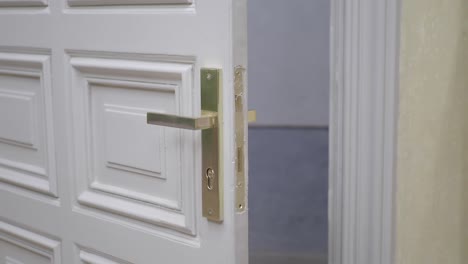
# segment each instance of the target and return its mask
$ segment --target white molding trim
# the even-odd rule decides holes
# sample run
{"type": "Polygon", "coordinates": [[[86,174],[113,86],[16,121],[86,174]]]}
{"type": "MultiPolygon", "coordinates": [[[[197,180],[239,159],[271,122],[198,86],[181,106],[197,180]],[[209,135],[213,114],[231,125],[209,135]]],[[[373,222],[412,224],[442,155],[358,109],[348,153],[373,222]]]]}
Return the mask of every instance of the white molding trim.
{"type": "Polygon", "coordinates": [[[394,264],[395,180],[395,164],[398,108],[400,0],[332,0],[331,37],[331,107],[330,134],[330,177],[329,212],[330,216],[329,249],[329,264],[394,264]]]}
{"type": "MultiPolygon", "coordinates": [[[[26,250],[37,254],[45,257],[49,259],[51,264],[61,264],[61,242],[42,235],[5,222],[0,219],[0,241],[4,241],[11,244],[15,245],[26,250]]],[[[7,261],[8,264],[8,258],[7,261]]]]}

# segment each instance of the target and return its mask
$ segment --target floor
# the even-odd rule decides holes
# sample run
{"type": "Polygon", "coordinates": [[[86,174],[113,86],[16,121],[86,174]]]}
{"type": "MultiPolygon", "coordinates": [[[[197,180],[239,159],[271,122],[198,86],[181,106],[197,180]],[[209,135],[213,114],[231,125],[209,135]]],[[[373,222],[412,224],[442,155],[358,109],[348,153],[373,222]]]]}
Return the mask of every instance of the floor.
{"type": "Polygon", "coordinates": [[[277,263],[292,264],[326,264],[328,238],[327,237],[328,229],[327,223],[328,171],[328,129],[300,128],[249,128],[249,150],[250,168],[249,191],[249,233],[251,264],[277,263]]]}

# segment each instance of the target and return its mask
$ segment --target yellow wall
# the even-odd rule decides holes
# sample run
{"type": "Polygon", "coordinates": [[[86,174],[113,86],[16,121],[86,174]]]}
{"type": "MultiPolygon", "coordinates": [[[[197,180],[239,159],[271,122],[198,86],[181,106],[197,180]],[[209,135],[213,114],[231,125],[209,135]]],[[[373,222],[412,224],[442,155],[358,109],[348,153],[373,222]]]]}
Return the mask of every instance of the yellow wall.
{"type": "Polygon", "coordinates": [[[401,53],[400,112],[398,139],[397,230],[396,248],[398,264],[468,264],[468,65],[468,0],[402,0],[401,53]]]}

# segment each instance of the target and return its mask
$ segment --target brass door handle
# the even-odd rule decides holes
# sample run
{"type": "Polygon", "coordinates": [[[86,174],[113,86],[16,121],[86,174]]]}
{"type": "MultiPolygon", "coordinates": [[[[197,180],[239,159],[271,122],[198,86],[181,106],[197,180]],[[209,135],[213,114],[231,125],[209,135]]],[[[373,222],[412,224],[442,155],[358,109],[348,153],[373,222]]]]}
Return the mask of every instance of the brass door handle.
{"type": "Polygon", "coordinates": [[[147,124],[191,130],[202,130],[202,165],[201,169],[202,181],[202,215],[211,221],[222,222],[224,216],[222,184],[223,180],[222,170],[220,170],[220,152],[222,141],[220,137],[218,126],[220,117],[218,113],[221,108],[221,101],[219,97],[222,80],[221,70],[217,69],[201,69],[201,104],[202,116],[194,118],[158,113],[147,113],[147,124]]]}
{"type": "MultiPolygon", "coordinates": [[[[213,128],[218,125],[218,115],[216,112],[208,111],[202,111],[202,116],[197,118],[187,117],[157,113],[147,113],[147,123],[153,125],[177,128],[191,130],[203,130],[213,128]]],[[[247,117],[249,123],[256,121],[256,110],[249,110],[247,117]]]]}
{"type": "Polygon", "coordinates": [[[207,111],[203,111],[201,117],[195,118],[178,116],[174,115],[170,115],[158,113],[147,113],[147,123],[152,125],[156,125],[183,129],[194,130],[203,130],[213,128],[217,126],[218,122],[218,116],[216,112],[207,111]]]}
{"type": "MultiPolygon", "coordinates": [[[[201,69],[201,107],[202,113],[201,117],[187,117],[158,113],[147,113],[147,124],[191,130],[202,130],[202,144],[202,215],[211,221],[219,222],[223,221],[223,196],[222,188],[223,177],[220,162],[222,139],[219,130],[220,119],[222,118],[218,113],[221,108],[221,101],[219,97],[221,85],[221,70],[217,69],[201,69]]],[[[249,123],[256,120],[256,111],[249,111],[248,116],[249,123]]]]}

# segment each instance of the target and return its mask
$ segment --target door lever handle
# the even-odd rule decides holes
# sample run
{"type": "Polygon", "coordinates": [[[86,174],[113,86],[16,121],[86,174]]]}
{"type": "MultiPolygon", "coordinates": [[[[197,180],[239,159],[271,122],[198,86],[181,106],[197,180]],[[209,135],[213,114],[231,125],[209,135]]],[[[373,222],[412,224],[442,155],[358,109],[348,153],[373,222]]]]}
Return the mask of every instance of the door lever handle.
{"type": "MultiPolygon", "coordinates": [[[[216,112],[208,111],[202,111],[202,116],[197,118],[187,117],[157,113],[147,113],[147,124],[176,128],[191,130],[203,130],[213,128],[218,125],[218,115],[216,112]]],[[[249,110],[247,117],[248,122],[251,123],[256,121],[256,110],[249,110]]]]}
{"type": "Polygon", "coordinates": [[[147,113],[147,124],[191,130],[201,130],[202,142],[202,164],[201,168],[202,192],[202,215],[211,221],[219,223],[223,221],[224,215],[223,193],[222,190],[223,174],[220,166],[221,162],[220,158],[222,146],[222,140],[219,129],[219,119],[223,117],[217,114],[221,109],[222,105],[219,97],[221,89],[222,78],[220,69],[206,69],[202,68],[200,77],[201,81],[201,117],[187,117],[157,113],[147,113]]]}
{"type": "MultiPolygon", "coordinates": [[[[223,177],[220,157],[222,156],[222,139],[219,128],[220,120],[223,117],[217,113],[221,111],[221,101],[219,97],[221,89],[221,70],[217,69],[201,69],[201,109],[202,115],[199,117],[188,117],[159,113],[147,113],[147,123],[153,125],[191,130],[201,130],[202,142],[202,164],[201,168],[202,182],[202,213],[208,220],[216,222],[222,222],[224,214],[223,193],[223,177]]],[[[256,111],[249,111],[248,116],[248,121],[256,121],[256,111]]]]}
{"type": "Polygon", "coordinates": [[[206,111],[202,111],[202,116],[197,118],[186,117],[180,116],[157,113],[147,113],[147,123],[153,125],[191,130],[203,130],[213,128],[217,126],[218,120],[217,122],[218,116],[216,112],[206,111]]]}

